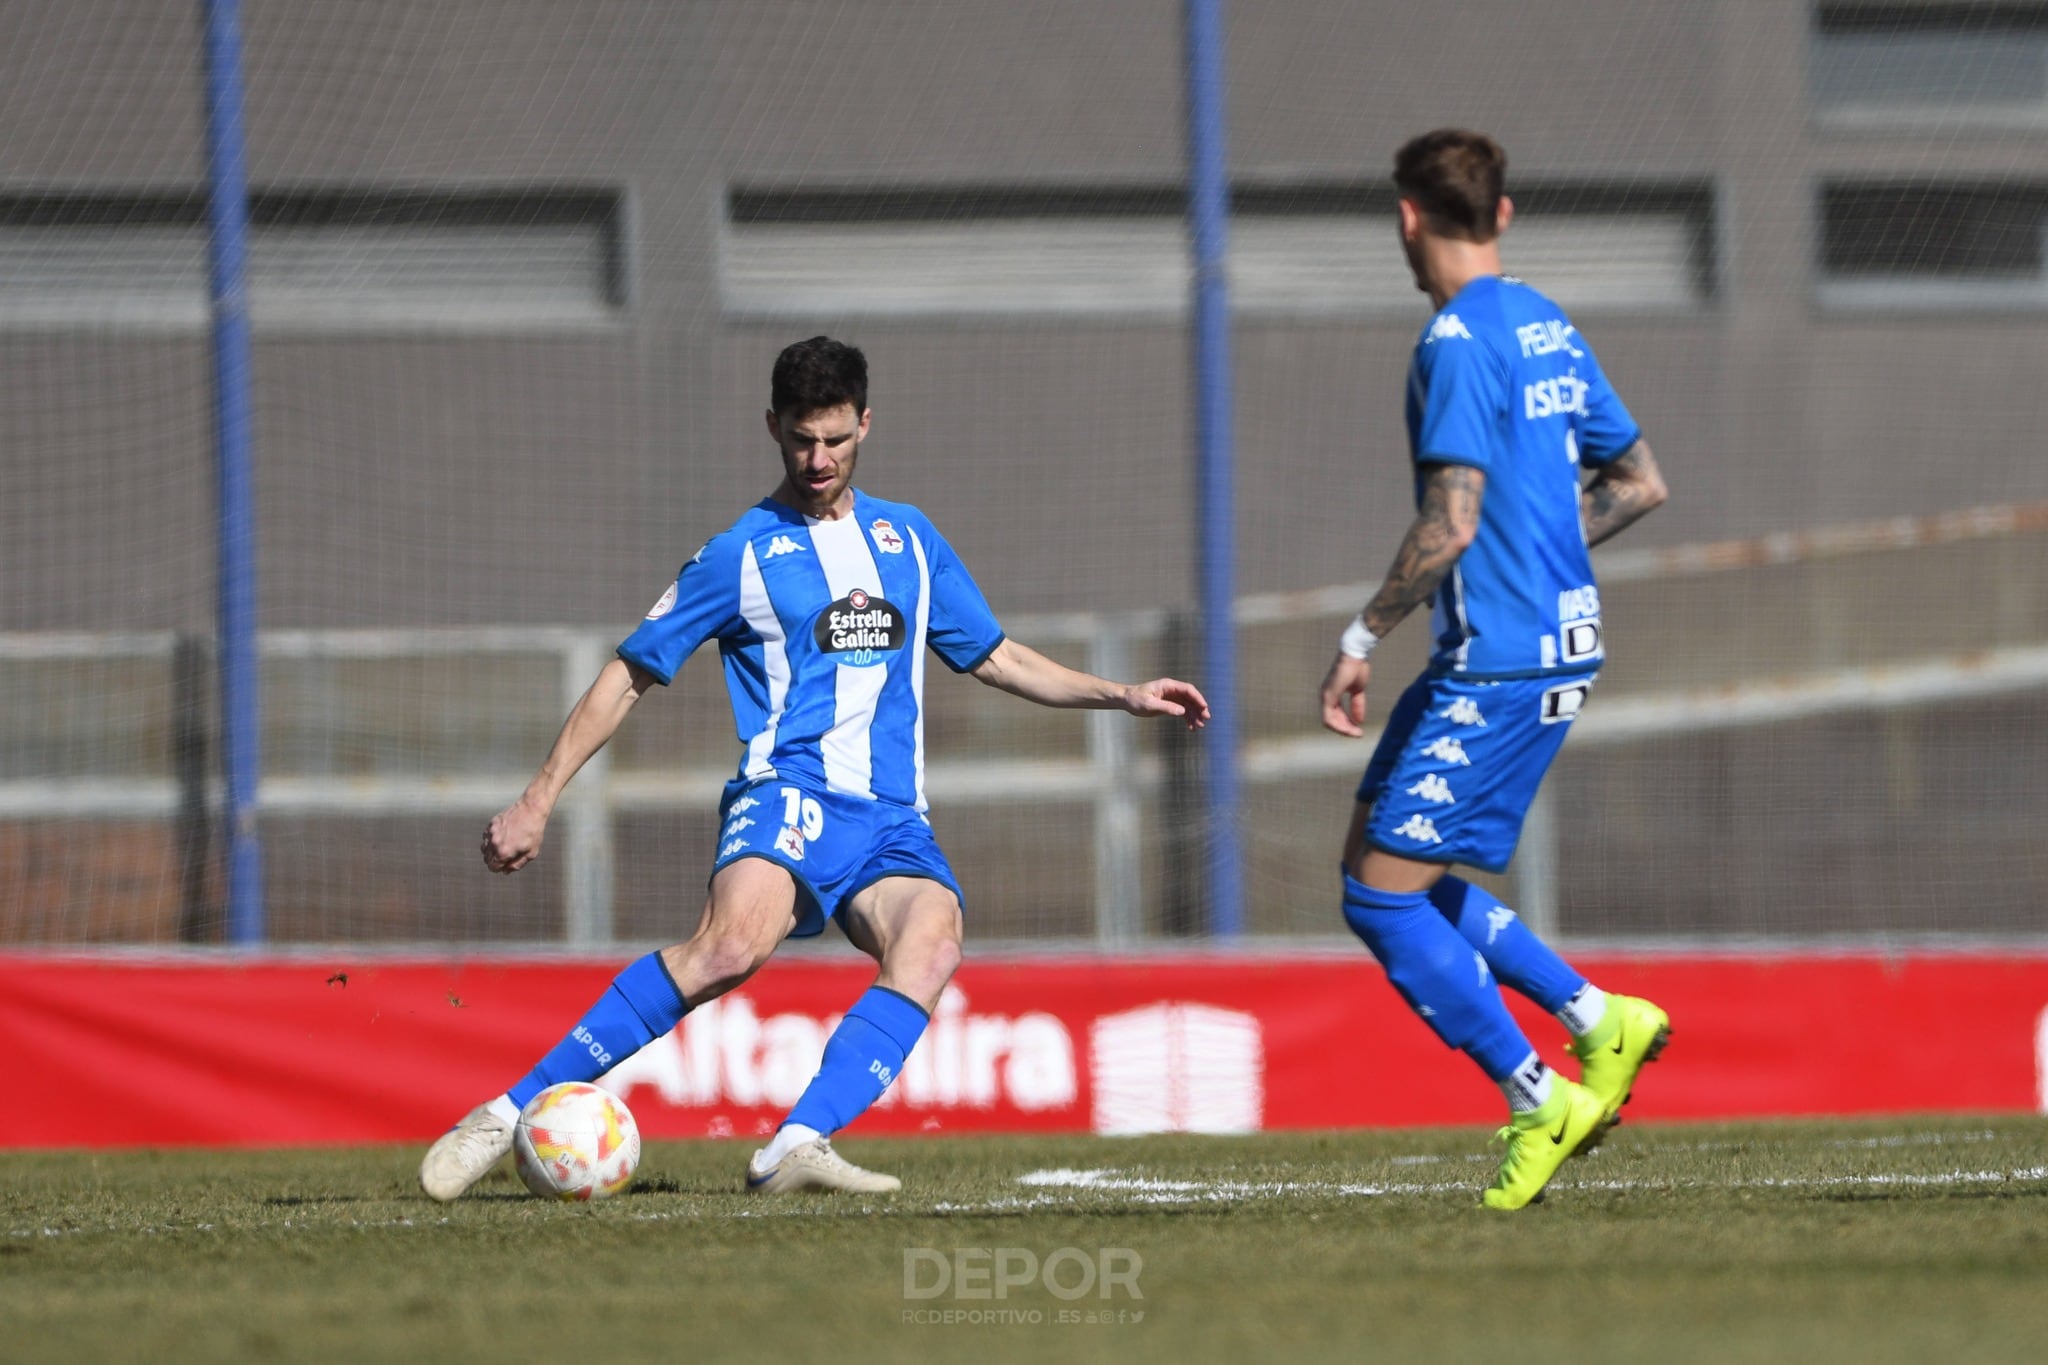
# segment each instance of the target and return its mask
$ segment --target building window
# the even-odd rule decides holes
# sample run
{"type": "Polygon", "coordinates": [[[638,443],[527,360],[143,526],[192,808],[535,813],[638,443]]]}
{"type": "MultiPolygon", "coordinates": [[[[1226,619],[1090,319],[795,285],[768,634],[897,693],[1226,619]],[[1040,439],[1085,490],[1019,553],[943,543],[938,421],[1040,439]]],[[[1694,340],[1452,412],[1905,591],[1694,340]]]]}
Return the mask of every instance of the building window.
{"type": "Polygon", "coordinates": [[[1896,3],[1824,3],[1815,7],[1810,59],[1811,90],[1818,118],[1828,127],[1885,129],[1928,125],[2004,127],[2048,127],[2048,3],[1896,3]]]}
{"type": "Polygon", "coordinates": [[[2043,234],[2048,227],[2048,182],[1935,182],[1898,180],[1830,182],[1821,186],[1821,303],[1838,309],[2014,311],[2048,308],[2048,272],[2044,272],[2043,234]]]}
{"type": "MultiPolygon", "coordinates": [[[[251,195],[248,270],[252,325],[263,330],[378,328],[484,330],[602,322],[626,304],[621,198],[613,191],[258,190],[251,195]]],[[[199,193],[15,192],[0,193],[0,328],[101,326],[184,329],[203,326],[208,316],[207,205],[199,193]]]]}
{"type": "MultiPolygon", "coordinates": [[[[720,270],[724,308],[734,317],[1033,315],[1170,321],[1186,310],[1191,268],[1182,195],[1172,188],[1038,190],[962,187],[875,191],[736,189],[729,194],[720,270]]],[[[1630,183],[1616,185],[1539,183],[1513,188],[1518,214],[1502,248],[1506,266],[1575,311],[1690,311],[1710,304],[1715,288],[1713,193],[1704,183],[1630,183]]],[[[1239,186],[1229,231],[1232,306],[1248,317],[1413,317],[1418,302],[1397,242],[1394,192],[1376,185],[1239,186]]]]}

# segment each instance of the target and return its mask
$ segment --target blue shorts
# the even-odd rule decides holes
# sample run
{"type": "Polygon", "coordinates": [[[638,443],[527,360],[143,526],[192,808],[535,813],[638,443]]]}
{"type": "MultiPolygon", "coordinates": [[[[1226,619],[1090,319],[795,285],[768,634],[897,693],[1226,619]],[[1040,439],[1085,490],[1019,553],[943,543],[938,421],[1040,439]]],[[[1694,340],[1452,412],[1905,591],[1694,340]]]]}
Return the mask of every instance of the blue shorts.
{"type": "Polygon", "coordinates": [[[826,791],[773,777],[746,787],[729,787],[720,809],[721,827],[712,873],[744,857],[762,857],[790,871],[797,888],[797,922],[791,937],[814,937],[860,891],[885,877],[902,876],[926,878],[946,886],[964,906],[961,889],[924,816],[909,807],[826,791]]]}
{"type": "Polygon", "coordinates": [[[1529,804],[1596,680],[1592,675],[1485,681],[1424,674],[1397,701],[1358,790],[1358,800],[1373,806],[1364,834],[1373,848],[1418,861],[1468,865],[1492,872],[1503,871],[1514,854],[1529,804]]]}

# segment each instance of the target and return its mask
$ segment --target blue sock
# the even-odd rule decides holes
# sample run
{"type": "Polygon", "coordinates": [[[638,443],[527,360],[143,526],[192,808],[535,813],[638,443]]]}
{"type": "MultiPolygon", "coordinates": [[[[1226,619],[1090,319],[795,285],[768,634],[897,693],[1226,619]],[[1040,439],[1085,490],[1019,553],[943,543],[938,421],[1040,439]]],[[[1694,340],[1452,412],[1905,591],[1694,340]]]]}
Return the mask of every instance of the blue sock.
{"type": "Polygon", "coordinates": [[[1539,938],[1514,913],[1486,890],[1452,875],[1445,875],[1428,894],[1432,904],[1485,959],[1497,979],[1554,1015],[1589,983],[1539,938]]]}
{"type": "Polygon", "coordinates": [[[827,1042],[818,1071],[784,1122],[802,1124],[826,1136],[846,1126],[873,1104],[893,1080],[930,1021],[926,1011],[901,994],[879,985],[869,988],[847,1012],[827,1042]]]}
{"type": "Polygon", "coordinates": [[[1447,1045],[1466,1052],[1495,1083],[1506,1082],[1535,1051],[1503,1004],[1485,961],[1435,909],[1427,892],[1396,893],[1365,886],[1347,874],[1344,879],[1344,913],[1346,921],[1384,967],[1391,984],[1447,1045]]]}
{"type": "Polygon", "coordinates": [[[658,953],[653,953],[628,965],[565,1038],[550,1051],[529,1074],[507,1092],[510,1102],[522,1109],[541,1089],[564,1081],[592,1081],[653,1040],[673,1029],[689,1009],[658,953]]]}

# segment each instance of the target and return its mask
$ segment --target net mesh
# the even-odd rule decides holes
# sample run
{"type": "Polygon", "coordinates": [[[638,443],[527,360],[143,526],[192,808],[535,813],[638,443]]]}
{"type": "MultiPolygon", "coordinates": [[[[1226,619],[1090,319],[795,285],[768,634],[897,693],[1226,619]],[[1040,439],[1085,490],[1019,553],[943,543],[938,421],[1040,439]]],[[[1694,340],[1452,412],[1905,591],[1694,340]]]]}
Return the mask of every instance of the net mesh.
{"type": "MultiPolygon", "coordinates": [[[[577,692],[688,554],[774,481],[759,414],[779,347],[820,331],[862,344],[875,374],[863,486],[923,506],[966,558],[1012,634],[1069,663],[1128,675],[1199,674],[1179,12],[1171,5],[973,1],[553,5],[340,0],[246,9],[268,935],[278,942],[506,943],[670,939],[690,928],[713,851],[712,794],[738,753],[714,660],[696,659],[573,788],[540,864],[511,880],[482,872],[477,831],[525,783],[577,692]]],[[[1335,636],[1391,556],[1410,511],[1400,406],[1407,355],[1424,314],[1395,249],[1385,167],[1403,137],[1446,121],[1493,129],[1512,156],[1506,263],[1569,307],[1660,453],[1675,499],[1603,556],[1609,666],[1502,893],[1567,936],[1639,939],[2036,933],[2044,891],[2044,555],[2048,181],[2029,131],[2048,117],[2048,9],[2027,5],[1588,3],[1572,22],[1495,0],[1417,7],[1287,0],[1234,8],[1229,44],[1236,425],[1247,928],[1310,942],[1337,932],[1333,863],[1367,747],[1318,732],[1313,695],[1335,636]]],[[[169,944],[222,938],[211,387],[205,282],[203,68],[194,14],[136,0],[0,8],[0,942],[169,944]]],[[[965,885],[974,938],[1127,943],[1206,936],[1201,750],[1161,726],[1042,711],[932,669],[933,820],[965,885]]],[[[1377,656],[1377,708],[1421,665],[1426,631],[1412,621],[1377,656]]]]}

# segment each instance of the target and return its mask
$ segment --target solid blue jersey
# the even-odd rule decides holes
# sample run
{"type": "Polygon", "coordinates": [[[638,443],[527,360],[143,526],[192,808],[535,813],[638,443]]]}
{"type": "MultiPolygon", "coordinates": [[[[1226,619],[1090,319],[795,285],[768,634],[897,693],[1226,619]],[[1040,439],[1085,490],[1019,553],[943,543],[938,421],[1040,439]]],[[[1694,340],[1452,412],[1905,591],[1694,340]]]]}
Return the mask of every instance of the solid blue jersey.
{"type": "Polygon", "coordinates": [[[746,747],[738,777],[743,783],[781,776],[844,794],[924,809],[924,652],[927,646],[956,671],[969,671],[988,657],[1005,637],[963,563],[918,509],[855,492],[853,514],[834,521],[817,521],[771,498],[757,504],[695,554],[641,625],[619,646],[618,655],[668,683],[700,643],[718,639],[738,737],[746,747]]]}
{"type": "Polygon", "coordinates": [[[1405,410],[1419,498],[1425,465],[1470,465],[1486,473],[1479,532],[1436,595],[1434,669],[1477,679],[1594,671],[1603,659],[1599,598],[1580,519],[1580,468],[1604,465],[1631,449],[1640,430],[1609,384],[1590,348],[1557,304],[1512,277],[1484,276],[1469,282],[1425,327],[1412,359],[1405,410]]]}

